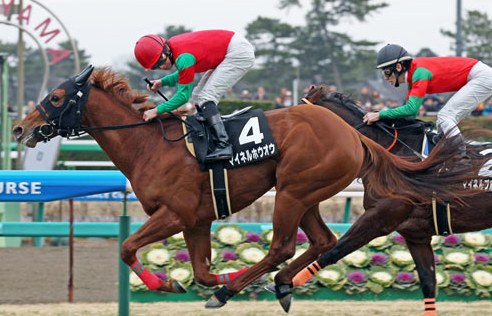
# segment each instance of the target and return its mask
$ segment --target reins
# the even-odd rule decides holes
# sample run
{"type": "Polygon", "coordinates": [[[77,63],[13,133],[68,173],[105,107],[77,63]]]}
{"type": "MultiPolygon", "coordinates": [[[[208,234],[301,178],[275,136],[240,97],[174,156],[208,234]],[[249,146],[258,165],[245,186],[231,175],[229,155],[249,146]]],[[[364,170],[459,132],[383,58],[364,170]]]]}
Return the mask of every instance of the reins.
{"type": "MultiPolygon", "coordinates": [[[[160,124],[160,128],[163,138],[167,141],[172,142],[176,142],[181,140],[186,137],[191,133],[195,131],[192,125],[187,122],[177,115],[171,112],[168,112],[173,118],[177,120],[190,127],[190,131],[179,137],[175,139],[168,138],[165,131],[164,125],[161,119],[156,117],[155,119],[148,121],[136,123],[128,124],[115,125],[95,127],[82,127],[78,128],[68,129],[59,128],[54,131],[58,134],[66,134],[68,139],[71,136],[81,136],[90,131],[113,130],[132,128],[152,123],[156,121],[160,124]]],[[[40,109],[44,110],[41,105],[38,105],[40,109]]],[[[54,127],[51,124],[50,127],[54,127]]],[[[40,111],[40,113],[44,113],[40,111]]]]}
{"type": "MultiPolygon", "coordinates": [[[[120,129],[131,128],[140,126],[152,123],[156,120],[160,125],[161,134],[166,141],[172,142],[176,142],[181,140],[186,137],[191,133],[195,131],[191,125],[174,113],[168,112],[173,118],[183,123],[191,128],[188,132],[181,136],[175,139],[171,139],[167,137],[165,130],[164,125],[161,119],[157,117],[155,119],[148,121],[130,124],[116,125],[97,127],[82,127],[78,129],[68,130],[73,133],[70,135],[75,135],[79,136],[78,132],[87,133],[88,131],[109,130],[115,130],[120,129]]],[[[66,131],[65,129],[61,132],[66,131]]]]}

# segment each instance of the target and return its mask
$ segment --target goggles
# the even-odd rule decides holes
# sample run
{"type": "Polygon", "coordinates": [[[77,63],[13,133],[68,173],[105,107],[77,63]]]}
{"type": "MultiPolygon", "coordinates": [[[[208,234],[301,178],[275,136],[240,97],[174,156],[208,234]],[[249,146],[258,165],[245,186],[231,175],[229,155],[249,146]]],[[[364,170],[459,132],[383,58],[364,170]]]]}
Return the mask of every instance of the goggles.
{"type": "Polygon", "coordinates": [[[165,63],[168,58],[167,55],[165,58],[164,56],[166,55],[162,54],[161,54],[160,58],[158,60],[151,68],[152,70],[156,70],[157,69],[162,65],[165,63]]]}
{"type": "Polygon", "coordinates": [[[385,78],[389,78],[393,73],[395,71],[395,67],[393,65],[392,67],[385,68],[382,70],[383,74],[383,75],[385,78]]]}

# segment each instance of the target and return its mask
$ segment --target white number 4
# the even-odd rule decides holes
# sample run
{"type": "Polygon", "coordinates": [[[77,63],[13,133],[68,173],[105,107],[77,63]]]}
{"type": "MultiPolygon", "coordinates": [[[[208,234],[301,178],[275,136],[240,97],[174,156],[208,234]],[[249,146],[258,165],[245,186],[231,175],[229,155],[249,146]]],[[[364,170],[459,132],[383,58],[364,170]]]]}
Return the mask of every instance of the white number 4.
{"type": "Polygon", "coordinates": [[[255,144],[257,144],[261,143],[264,137],[263,133],[260,132],[260,129],[258,117],[253,117],[248,120],[248,121],[244,126],[240,134],[239,139],[239,144],[242,145],[251,142],[255,142],[255,144]]]}

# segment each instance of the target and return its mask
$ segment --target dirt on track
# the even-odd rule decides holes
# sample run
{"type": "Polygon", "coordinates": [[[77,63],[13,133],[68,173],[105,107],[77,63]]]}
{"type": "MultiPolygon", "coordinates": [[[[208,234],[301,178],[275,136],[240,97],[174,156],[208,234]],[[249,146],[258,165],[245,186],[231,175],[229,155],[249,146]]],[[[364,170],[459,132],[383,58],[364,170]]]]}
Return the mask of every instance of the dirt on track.
{"type": "MultiPolygon", "coordinates": [[[[130,308],[130,315],[135,316],[213,316],[217,315],[234,316],[271,316],[275,315],[296,316],[319,316],[323,315],[338,316],[404,316],[423,315],[423,301],[298,301],[294,301],[289,314],[285,314],[277,302],[267,302],[263,301],[257,302],[237,302],[231,301],[219,310],[204,310],[204,302],[180,302],[170,303],[166,302],[152,303],[131,303],[130,308]]],[[[77,303],[73,304],[62,303],[60,304],[23,305],[0,305],[0,315],[5,316],[63,316],[67,315],[74,316],[110,316],[119,314],[117,303],[77,303]]],[[[492,305],[490,301],[468,303],[460,302],[443,302],[438,304],[439,315],[454,316],[466,316],[489,315],[492,305]]]]}
{"type": "MultiPolygon", "coordinates": [[[[25,246],[18,248],[0,248],[0,316],[29,316],[33,315],[44,316],[105,316],[118,314],[118,290],[117,285],[118,273],[117,269],[119,257],[117,240],[112,239],[86,238],[76,240],[74,255],[74,304],[66,303],[68,299],[68,273],[69,251],[68,247],[55,247],[47,246],[40,248],[25,246]]],[[[356,315],[373,316],[398,316],[423,315],[423,301],[294,301],[289,315],[304,315],[315,316],[320,315],[343,316],[356,315]]],[[[171,316],[198,315],[216,315],[245,316],[268,315],[286,315],[277,302],[253,301],[244,302],[231,300],[228,304],[219,310],[204,310],[205,300],[198,302],[187,302],[131,303],[129,315],[140,316],[167,315],[171,316]]],[[[453,302],[437,302],[440,315],[459,316],[491,315],[492,301],[485,300],[471,303],[453,302]]]]}
{"type": "MultiPolygon", "coordinates": [[[[24,246],[19,248],[0,248],[0,304],[31,304],[68,302],[69,260],[69,246],[56,247],[50,246],[40,247],[24,246]]],[[[77,239],[74,249],[74,302],[117,302],[118,298],[118,263],[119,257],[117,241],[112,239],[90,238],[77,239]]]]}

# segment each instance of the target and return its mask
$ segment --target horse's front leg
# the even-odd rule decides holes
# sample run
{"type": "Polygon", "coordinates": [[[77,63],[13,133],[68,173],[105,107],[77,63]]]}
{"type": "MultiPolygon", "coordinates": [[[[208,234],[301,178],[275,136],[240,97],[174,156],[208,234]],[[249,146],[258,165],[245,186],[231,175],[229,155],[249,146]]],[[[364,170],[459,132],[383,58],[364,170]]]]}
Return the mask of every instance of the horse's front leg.
{"type": "Polygon", "coordinates": [[[137,231],[123,242],[121,249],[121,258],[139,277],[150,290],[158,290],[177,293],[185,293],[186,291],[179,282],[171,279],[165,280],[160,279],[145,268],[138,260],[136,256],[137,250],[142,247],[151,243],[156,242],[183,231],[184,227],[182,221],[176,214],[167,207],[163,205],[155,212],[149,218],[137,231]]]}
{"type": "Polygon", "coordinates": [[[436,305],[435,298],[436,300],[436,288],[437,284],[435,270],[435,264],[434,253],[429,238],[425,241],[416,242],[409,237],[402,236],[405,238],[406,244],[415,262],[421,285],[424,297],[424,316],[437,316],[436,305]]]}
{"type": "Polygon", "coordinates": [[[211,223],[208,223],[183,231],[188,250],[189,251],[194,273],[194,277],[197,282],[205,286],[209,287],[228,283],[248,269],[244,268],[238,271],[225,274],[214,274],[210,273],[211,257],[211,246],[210,235],[211,223]]]}
{"type": "Polygon", "coordinates": [[[265,273],[270,272],[276,268],[276,266],[290,258],[295,254],[296,233],[301,219],[306,210],[306,208],[302,202],[297,199],[293,198],[290,194],[282,192],[282,193],[277,192],[275,203],[275,209],[273,219],[273,239],[269,251],[265,257],[236,278],[227,285],[216,291],[206,304],[206,308],[218,308],[224,306],[228,300],[238,293],[248,285],[258,279],[265,273]]]}

